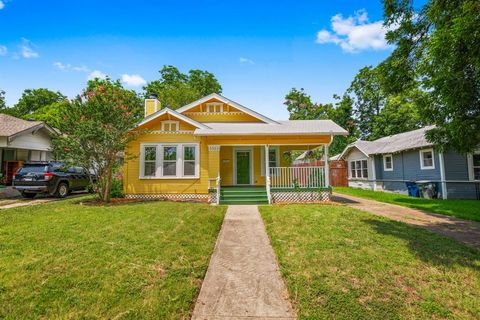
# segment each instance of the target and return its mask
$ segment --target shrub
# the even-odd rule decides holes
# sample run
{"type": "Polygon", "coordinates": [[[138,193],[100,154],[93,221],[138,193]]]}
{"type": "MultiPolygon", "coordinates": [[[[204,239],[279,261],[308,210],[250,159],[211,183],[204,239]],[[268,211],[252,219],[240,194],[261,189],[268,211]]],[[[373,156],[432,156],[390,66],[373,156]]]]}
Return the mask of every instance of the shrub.
{"type": "Polygon", "coordinates": [[[111,198],[122,198],[124,197],[123,186],[123,181],[121,180],[114,179],[112,182],[110,194],[111,198]]]}

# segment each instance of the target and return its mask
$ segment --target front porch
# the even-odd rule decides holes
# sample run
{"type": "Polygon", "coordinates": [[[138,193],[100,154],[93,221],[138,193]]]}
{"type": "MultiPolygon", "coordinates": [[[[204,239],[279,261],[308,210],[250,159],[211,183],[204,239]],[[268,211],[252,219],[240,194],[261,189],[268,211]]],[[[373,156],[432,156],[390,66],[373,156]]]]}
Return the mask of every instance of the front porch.
{"type": "Polygon", "coordinates": [[[328,144],[305,145],[209,145],[209,153],[210,173],[216,172],[218,176],[209,178],[209,190],[211,197],[211,202],[219,204],[249,204],[253,203],[262,204],[293,202],[317,202],[329,200],[330,194],[330,187],[328,167],[328,144]],[[295,159],[302,154],[308,153],[308,159],[323,160],[323,166],[295,166],[295,159]],[[218,167],[214,167],[218,163],[218,167]]]}

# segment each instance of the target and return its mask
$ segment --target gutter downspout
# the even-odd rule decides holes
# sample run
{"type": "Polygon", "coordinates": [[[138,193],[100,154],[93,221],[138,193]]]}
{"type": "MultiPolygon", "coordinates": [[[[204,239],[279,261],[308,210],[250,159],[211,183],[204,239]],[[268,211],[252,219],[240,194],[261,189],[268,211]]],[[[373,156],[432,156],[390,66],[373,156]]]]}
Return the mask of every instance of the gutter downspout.
{"type": "Polygon", "coordinates": [[[372,173],[373,187],[373,191],[377,191],[376,171],[375,160],[375,155],[372,155],[371,157],[372,173]]]}
{"type": "Polygon", "coordinates": [[[445,179],[445,173],[444,156],[443,152],[439,152],[439,159],[440,171],[440,175],[442,191],[442,199],[447,199],[448,197],[446,180],[445,179]]]}

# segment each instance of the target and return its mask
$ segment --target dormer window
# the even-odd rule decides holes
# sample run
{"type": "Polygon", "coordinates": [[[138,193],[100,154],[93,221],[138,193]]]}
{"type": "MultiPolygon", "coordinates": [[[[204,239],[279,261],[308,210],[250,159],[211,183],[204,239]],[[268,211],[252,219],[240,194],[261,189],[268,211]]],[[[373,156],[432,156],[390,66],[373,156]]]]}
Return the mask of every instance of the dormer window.
{"type": "Polygon", "coordinates": [[[217,102],[213,103],[207,103],[206,106],[206,111],[210,113],[221,113],[224,111],[223,108],[223,103],[220,103],[217,102]]]}
{"type": "Polygon", "coordinates": [[[179,130],[179,122],[177,121],[163,121],[162,124],[162,131],[174,132],[179,130]]]}

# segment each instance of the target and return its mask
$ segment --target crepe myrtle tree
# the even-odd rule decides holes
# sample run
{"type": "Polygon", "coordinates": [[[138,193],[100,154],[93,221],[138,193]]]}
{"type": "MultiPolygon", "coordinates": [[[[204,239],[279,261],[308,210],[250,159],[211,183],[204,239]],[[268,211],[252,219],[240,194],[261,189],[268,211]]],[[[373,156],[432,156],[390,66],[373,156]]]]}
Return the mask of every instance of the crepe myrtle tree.
{"type": "Polygon", "coordinates": [[[132,130],[141,117],[141,100],[134,91],[124,89],[118,80],[114,82],[108,78],[104,79],[96,79],[88,82],[87,86],[82,93],[72,100],[68,108],[64,110],[59,129],[63,133],[53,140],[53,151],[56,159],[64,159],[69,164],[82,166],[97,174],[97,179],[91,181],[100,198],[106,202],[110,201],[110,193],[112,184],[113,170],[118,164],[118,154],[124,151],[127,144],[135,138],[138,132],[132,130]]]}

